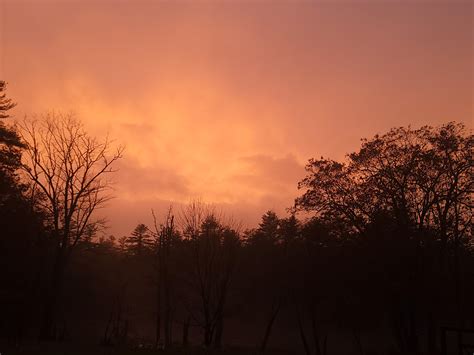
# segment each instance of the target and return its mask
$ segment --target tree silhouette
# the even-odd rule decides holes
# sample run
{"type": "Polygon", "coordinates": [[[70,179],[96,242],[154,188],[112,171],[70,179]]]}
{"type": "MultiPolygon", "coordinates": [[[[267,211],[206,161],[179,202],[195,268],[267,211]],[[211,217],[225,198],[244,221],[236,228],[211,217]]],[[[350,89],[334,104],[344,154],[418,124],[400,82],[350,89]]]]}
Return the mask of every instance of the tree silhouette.
{"type": "Polygon", "coordinates": [[[194,320],[204,330],[204,344],[207,348],[214,343],[215,347],[221,347],[224,322],[225,308],[228,296],[229,287],[235,268],[237,255],[240,244],[239,233],[221,221],[212,210],[201,204],[194,202],[183,211],[184,230],[189,242],[190,275],[193,294],[196,298],[195,307],[188,307],[194,320]]]}
{"type": "Polygon", "coordinates": [[[133,255],[138,256],[142,256],[147,251],[149,251],[153,243],[151,234],[148,227],[144,224],[138,224],[132,232],[130,236],[126,238],[124,242],[127,250],[133,255]]]}
{"type": "Polygon", "coordinates": [[[274,211],[269,210],[263,215],[259,224],[258,228],[247,232],[247,243],[254,244],[265,245],[269,245],[277,243],[279,241],[280,221],[278,217],[274,211]]]}
{"type": "Polygon", "coordinates": [[[35,268],[40,269],[40,262],[43,250],[38,244],[44,231],[41,212],[28,197],[27,193],[28,187],[20,178],[18,171],[21,165],[21,153],[25,146],[15,128],[2,121],[9,117],[9,111],[16,105],[5,96],[6,85],[5,81],[0,81],[0,271],[0,278],[2,286],[2,292],[0,292],[0,332],[5,332],[16,341],[20,341],[30,324],[36,300],[32,296],[37,292],[37,286],[34,282],[35,268]],[[27,260],[20,264],[19,260],[27,260]]]}
{"type": "Polygon", "coordinates": [[[0,81],[0,173],[3,175],[2,178],[6,178],[6,176],[11,174],[21,166],[21,150],[24,146],[17,132],[12,128],[7,126],[3,120],[9,117],[9,111],[17,105],[14,102],[6,96],[6,84],[4,81],[0,81]]]}
{"type": "MultiPolygon", "coordinates": [[[[396,266],[399,270],[390,270],[403,276],[400,280],[406,289],[411,289],[411,294],[400,295],[394,286],[389,288],[398,305],[395,309],[400,315],[396,333],[404,335],[398,337],[401,350],[405,352],[417,352],[419,344],[417,319],[428,317],[429,328],[434,330],[437,314],[443,305],[441,285],[427,284],[427,279],[435,278],[427,264],[437,268],[437,278],[445,273],[445,265],[452,265],[450,272],[454,280],[454,290],[458,324],[463,324],[463,297],[462,272],[460,266],[460,255],[462,250],[468,250],[472,244],[472,193],[474,189],[473,137],[462,124],[449,123],[435,128],[426,126],[416,130],[409,128],[396,128],[381,136],[377,135],[372,140],[364,140],[360,151],[348,155],[347,161],[342,163],[325,159],[311,160],[307,166],[308,176],[299,183],[299,188],[306,190],[295,202],[296,209],[314,212],[319,219],[333,222],[334,228],[341,228],[341,234],[365,240],[376,237],[392,244],[392,248],[405,257],[405,264],[396,266]],[[431,257],[433,246],[439,250],[436,264],[431,257]],[[430,305],[425,302],[426,296],[433,299],[430,305]],[[420,314],[423,306],[425,315],[420,314]]],[[[434,349],[436,338],[431,336],[429,348],[434,349]]],[[[385,258],[386,269],[390,271],[389,260],[385,258]]],[[[378,241],[371,239],[369,246],[378,241]]]]}
{"type": "Polygon", "coordinates": [[[4,81],[0,81],[0,188],[2,199],[6,200],[11,194],[15,195],[19,193],[20,184],[16,172],[21,167],[21,151],[25,146],[21,140],[19,135],[13,127],[9,127],[3,120],[9,117],[9,111],[17,105],[13,101],[6,96],[6,84],[4,81]]]}
{"type": "Polygon", "coordinates": [[[159,347],[161,343],[161,330],[164,329],[164,348],[166,349],[172,345],[172,322],[173,310],[175,306],[173,285],[175,281],[176,270],[173,270],[171,258],[176,244],[180,237],[175,225],[171,207],[170,208],[163,224],[158,225],[154,211],[152,211],[154,222],[154,235],[155,241],[153,250],[155,275],[154,278],[156,289],[156,326],[155,347],[159,347]]]}
{"type": "Polygon", "coordinates": [[[21,128],[21,135],[26,144],[24,170],[33,183],[33,191],[41,194],[45,198],[39,202],[47,213],[48,221],[56,247],[51,282],[50,294],[47,298],[46,310],[40,337],[47,339],[54,338],[55,311],[63,288],[65,270],[71,254],[89,226],[100,222],[91,218],[94,211],[111,198],[105,194],[111,183],[105,178],[114,171],[113,164],[121,158],[123,149],[119,148],[113,153],[109,153],[111,143],[107,138],[101,142],[89,136],[85,131],[81,123],[71,114],[63,114],[49,113],[36,120],[31,121],[25,120],[21,128]]]}

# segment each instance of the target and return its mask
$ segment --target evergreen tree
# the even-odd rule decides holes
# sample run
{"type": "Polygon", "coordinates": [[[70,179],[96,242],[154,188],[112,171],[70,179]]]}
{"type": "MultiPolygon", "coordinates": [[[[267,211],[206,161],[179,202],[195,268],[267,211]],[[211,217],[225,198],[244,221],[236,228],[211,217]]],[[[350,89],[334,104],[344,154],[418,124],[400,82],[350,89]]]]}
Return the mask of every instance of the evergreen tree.
{"type": "Polygon", "coordinates": [[[14,195],[18,193],[18,181],[14,172],[21,166],[21,150],[24,146],[18,134],[13,128],[8,126],[3,120],[9,117],[9,112],[16,104],[12,102],[13,101],[5,96],[6,84],[4,81],[0,81],[0,197],[1,195],[0,204],[5,203],[9,196],[14,195]]]}
{"type": "Polygon", "coordinates": [[[284,218],[279,221],[279,239],[280,243],[283,243],[286,247],[293,241],[299,237],[300,231],[300,226],[298,221],[294,214],[291,214],[288,218],[284,218]]]}
{"type": "Polygon", "coordinates": [[[151,248],[153,242],[151,234],[148,228],[145,224],[138,224],[131,234],[131,236],[126,239],[125,244],[127,245],[127,249],[131,254],[136,255],[141,255],[151,248]]]}
{"type": "Polygon", "coordinates": [[[279,238],[280,228],[280,220],[274,211],[268,210],[262,217],[262,219],[257,229],[247,232],[247,243],[252,244],[276,244],[279,238]]]}
{"type": "Polygon", "coordinates": [[[33,280],[39,280],[35,268],[41,259],[43,250],[37,243],[42,232],[42,217],[37,211],[31,200],[25,196],[27,186],[21,182],[17,174],[17,170],[21,165],[21,153],[24,145],[15,129],[3,121],[9,117],[9,111],[16,105],[5,94],[6,85],[5,81],[0,81],[0,271],[0,279],[2,287],[0,294],[0,334],[15,334],[19,339],[31,321],[33,310],[38,307],[37,300],[31,297],[32,292],[38,291],[33,286],[33,280]]]}

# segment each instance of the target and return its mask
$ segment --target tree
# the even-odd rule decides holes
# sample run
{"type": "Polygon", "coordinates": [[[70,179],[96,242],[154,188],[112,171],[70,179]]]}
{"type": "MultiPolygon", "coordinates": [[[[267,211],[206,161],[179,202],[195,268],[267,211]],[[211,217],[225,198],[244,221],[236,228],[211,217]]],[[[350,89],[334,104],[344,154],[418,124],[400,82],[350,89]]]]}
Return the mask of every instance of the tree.
{"type": "Polygon", "coordinates": [[[190,270],[192,290],[197,299],[195,307],[188,307],[193,319],[204,331],[204,345],[209,348],[214,342],[215,347],[221,347],[224,323],[225,308],[231,280],[234,272],[240,240],[238,231],[230,226],[224,224],[210,208],[195,202],[186,207],[182,215],[184,234],[188,238],[190,253],[190,270]]]}
{"type": "Polygon", "coordinates": [[[5,81],[0,81],[0,271],[0,278],[2,286],[2,292],[0,292],[0,311],[1,315],[0,330],[15,336],[16,341],[20,341],[21,335],[25,330],[27,317],[31,319],[36,300],[32,296],[36,290],[33,280],[43,249],[35,247],[43,232],[42,217],[39,210],[26,195],[27,185],[19,178],[18,171],[21,165],[21,154],[25,146],[15,128],[3,121],[9,117],[9,112],[16,104],[6,96],[6,85],[5,81]],[[28,260],[28,262],[19,262],[19,260],[28,260]]]}
{"type": "Polygon", "coordinates": [[[293,241],[299,237],[300,231],[300,227],[299,222],[296,217],[295,214],[291,214],[289,217],[280,219],[279,224],[279,237],[280,241],[284,246],[286,250],[293,241]]]}
{"type": "Polygon", "coordinates": [[[311,159],[306,167],[309,175],[299,183],[299,189],[307,189],[295,202],[296,209],[315,212],[318,216],[336,219],[358,233],[363,233],[365,227],[380,213],[389,213],[401,227],[421,230],[430,226],[438,229],[442,245],[446,245],[449,234],[454,238],[454,229],[457,224],[457,233],[469,234],[474,184],[474,170],[473,155],[474,137],[468,133],[462,124],[449,123],[437,128],[426,126],[416,130],[409,128],[396,128],[381,136],[377,135],[372,140],[364,140],[360,151],[350,154],[347,161],[342,163],[322,158],[318,160],[311,159]]]}
{"type": "Polygon", "coordinates": [[[274,211],[269,210],[262,215],[262,219],[257,229],[252,230],[247,232],[247,243],[254,244],[264,246],[275,244],[279,241],[280,233],[280,220],[277,215],[274,211]]]}
{"type": "Polygon", "coordinates": [[[145,224],[138,224],[132,232],[130,237],[126,238],[125,242],[126,248],[129,252],[136,256],[142,256],[145,252],[151,248],[152,244],[152,237],[148,228],[145,224]]]}
{"type": "Polygon", "coordinates": [[[8,111],[15,107],[16,105],[13,101],[5,96],[6,84],[4,81],[0,81],[0,171],[2,179],[10,176],[13,172],[21,166],[21,150],[24,146],[17,132],[12,128],[7,126],[3,120],[9,117],[8,111]]]}
{"type": "Polygon", "coordinates": [[[155,347],[159,347],[161,340],[161,329],[163,324],[164,335],[165,339],[163,347],[168,348],[172,343],[172,311],[173,307],[172,300],[176,297],[172,297],[174,277],[175,270],[172,270],[170,258],[171,256],[171,250],[175,243],[180,237],[175,225],[171,207],[170,207],[164,223],[159,226],[153,209],[152,214],[154,221],[154,235],[155,241],[154,245],[155,267],[156,305],[156,329],[155,347]]]}
{"type": "Polygon", "coordinates": [[[119,147],[111,153],[111,141],[107,138],[100,141],[88,135],[83,126],[72,114],[49,113],[31,121],[25,120],[21,127],[21,136],[26,145],[23,169],[32,182],[33,193],[41,194],[44,198],[39,202],[46,212],[55,245],[55,251],[50,290],[47,298],[43,323],[41,329],[41,339],[51,339],[55,337],[54,329],[57,304],[61,297],[65,271],[72,252],[89,226],[102,221],[92,219],[93,213],[111,198],[106,193],[110,186],[107,176],[114,172],[113,164],[122,157],[123,148],[119,147]]]}
{"type": "MultiPolygon", "coordinates": [[[[400,295],[400,312],[407,313],[398,318],[407,319],[403,352],[415,351],[418,347],[416,318],[422,301],[433,324],[436,310],[442,307],[441,286],[434,283],[427,285],[425,280],[445,278],[446,265],[452,265],[451,271],[454,281],[454,292],[459,322],[462,322],[462,271],[460,265],[460,254],[472,247],[472,215],[474,184],[474,136],[461,124],[451,122],[435,128],[427,126],[416,129],[400,127],[368,140],[364,138],[360,151],[349,154],[345,163],[322,158],[318,160],[311,159],[306,168],[309,174],[299,184],[299,188],[306,190],[295,202],[296,210],[312,211],[320,221],[328,221],[340,231],[339,235],[374,241],[374,237],[391,244],[392,250],[404,251],[404,265],[398,264],[400,279],[411,294],[400,295]],[[431,245],[439,249],[437,263],[433,263],[431,256],[431,245]],[[436,268],[436,277],[427,273],[436,268]],[[431,306],[426,303],[425,299],[432,299],[431,306]]],[[[401,288],[399,284],[390,288],[396,292],[401,288]]],[[[435,338],[431,337],[430,349],[434,348],[435,338]]]]}
{"type": "Polygon", "coordinates": [[[15,180],[14,173],[21,164],[21,156],[20,151],[23,146],[17,132],[7,126],[2,120],[9,117],[8,111],[15,107],[15,103],[6,97],[6,84],[4,81],[0,81],[0,191],[1,195],[0,202],[0,206],[6,205],[8,199],[12,194],[16,196],[18,192],[18,187],[15,180]]]}
{"type": "MultiPolygon", "coordinates": [[[[460,266],[460,254],[471,246],[472,240],[472,217],[474,182],[474,136],[460,123],[450,122],[435,128],[426,126],[416,130],[405,128],[393,129],[384,135],[364,142],[360,151],[350,155],[351,165],[354,172],[365,185],[371,188],[371,194],[378,205],[391,214],[396,222],[401,233],[412,240],[415,248],[415,263],[420,264],[422,257],[422,248],[429,244],[438,245],[439,255],[436,267],[441,275],[450,273],[453,279],[458,322],[462,324],[463,310],[463,301],[461,297],[462,278],[460,266]],[[452,265],[451,270],[446,269],[448,265],[452,265]]],[[[439,295],[439,289],[431,291],[439,295]]],[[[413,277],[423,278],[421,274],[413,277]]]]}
{"type": "Polygon", "coordinates": [[[2,80],[0,80],[0,119],[4,119],[9,117],[8,111],[14,107],[17,105],[10,99],[6,97],[6,92],[5,94],[6,86],[6,82],[2,80]]]}
{"type": "Polygon", "coordinates": [[[9,117],[9,111],[17,105],[10,99],[5,96],[6,84],[4,81],[0,81],[0,194],[0,205],[5,203],[10,198],[16,199],[24,187],[19,182],[16,172],[21,167],[21,151],[25,146],[22,142],[19,135],[15,129],[7,125],[3,120],[9,117]]]}

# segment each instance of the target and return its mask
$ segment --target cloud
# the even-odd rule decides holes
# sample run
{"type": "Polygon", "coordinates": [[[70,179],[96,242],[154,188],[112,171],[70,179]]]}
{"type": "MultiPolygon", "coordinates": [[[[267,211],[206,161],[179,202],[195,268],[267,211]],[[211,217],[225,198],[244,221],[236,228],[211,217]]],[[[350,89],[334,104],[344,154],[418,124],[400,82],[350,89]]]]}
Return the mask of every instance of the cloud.
{"type": "Polygon", "coordinates": [[[268,155],[260,154],[256,155],[243,157],[240,159],[245,163],[252,174],[244,175],[240,176],[244,179],[248,178],[250,182],[256,182],[270,185],[274,183],[285,184],[296,184],[301,178],[301,174],[304,173],[304,165],[300,164],[295,155],[289,154],[283,157],[276,157],[268,155]]]}
{"type": "Polygon", "coordinates": [[[118,165],[119,170],[116,175],[115,193],[116,197],[102,213],[108,217],[110,227],[108,233],[117,234],[133,229],[137,223],[145,223],[151,225],[152,221],[150,212],[153,207],[159,216],[164,215],[170,205],[174,206],[175,213],[179,214],[182,207],[190,201],[197,198],[212,205],[226,216],[230,217],[245,228],[249,228],[258,223],[263,213],[269,209],[276,211],[281,217],[286,215],[286,208],[291,207],[297,194],[296,184],[304,175],[304,168],[293,154],[289,154],[283,157],[276,157],[260,154],[252,156],[247,156],[237,159],[239,170],[246,173],[238,173],[214,180],[214,185],[207,187],[209,191],[215,193],[201,193],[205,190],[193,181],[192,176],[179,176],[176,171],[153,167],[143,167],[137,162],[132,159],[123,159],[118,165]]]}
{"type": "Polygon", "coordinates": [[[304,166],[298,160],[295,155],[289,154],[283,157],[276,157],[269,155],[260,154],[256,155],[242,157],[237,160],[241,163],[239,171],[229,177],[228,184],[234,187],[241,197],[241,201],[245,201],[249,203],[254,199],[259,203],[265,200],[268,201],[270,196],[275,196],[270,207],[273,208],[281,206],[280,202],[286,201],[286,208],[291,200],[296,197],[297,191],[297,184],[304,176],[304,166]],[[278,199],[279,203],[275,203],[278,199]]]}
{"type": "Polygon", "coordinates": [[[115,182],[116,194],[122,198],[136,200],[149,200],[150,198],[173,199],[182,199],[190,195],[190,191],[189,182],[187,178],[181,175],[176,171],[154,166],[142,166],[131,158],[124,158],[117,163],[116,167],[118,171],[115,175],[115,182]]]}
{"type": "Polygon", "coordinates": [[[154,210],[159,222],[163,221],[164,216],[171,205],[175,205],[175,211],[179,211],[180,204],[172,203],[171,201],[150,197],[146,199],[137,199],[123,198],[119,196],[109,202],[107,206],[99,211],[96,216],[101,218],[105,217],[107,222],[105,234],[111,234],[116,236],[129,235],[138,224],[143,223],[152,228],[153,226],[152,209],[154,210]]]}
{"type": "Polygon", "coordinates": [[[120,171],[114,176],[116,198],[110,205],[111,225],[130,230],[139,218],[139,212],[147,216],[151,207],[171,202],[182,203],[196,196],[217,204],[253,223],[269,207],[283,213],[297,195],[296,183],[304,176],[303,164],[308,158],[321,155],[337,159],[358,148],[361,139],[395,126],[435,124],[454,119],[472,126],[472,6],[466,3],[453,5],[393,2],[381,4],[359,3],[277,2],[268,12],[268,4],[261,2],[137,2],[27,1],[7,0],[3,3],[3,30],[0,39],[0,77],[9,81],[8,94],[18,105],[13,112],[17,117],[50,109],[75,110],[91,134],[101,137],[107,133],[126,148],[124,159],[119,163],[120,171]]]}

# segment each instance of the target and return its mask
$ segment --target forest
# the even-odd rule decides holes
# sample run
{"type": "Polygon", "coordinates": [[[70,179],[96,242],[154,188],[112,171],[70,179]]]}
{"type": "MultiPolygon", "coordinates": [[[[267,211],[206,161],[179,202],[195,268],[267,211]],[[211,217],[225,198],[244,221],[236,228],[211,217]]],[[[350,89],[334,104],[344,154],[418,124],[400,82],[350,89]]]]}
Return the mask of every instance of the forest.
{"type": "Polygon", "coordinates": [[[300,193],[283,217],[269,209],[256,227],[244,230],[237,216],[229,216],[198,199],[184,206],[171,206],[166,214],[158,215],[150,205],[152,225],[139,224],[125,235],[109,236],[95,213],[113,197],[112,178],[119,173],[114,164],[127,154],[108,137],[93,138],[74,115],[53,111],[15,124],[7,122],[15,102],[7,94],[7,84],[0,82],[0,354],[55,354],[60,354],[93,353],[91,348],[102,354],[180,353],[296,354],[315,355],[346,354],[473,354],[474,345],[474,242],[472,233],[474,178],[474,137],[468,127],[452,121],[436,127],[399,127],[361,141],[360,148],[340,162],[323,157],[308,159],[305,179],[297,182],[300,193]]]}

